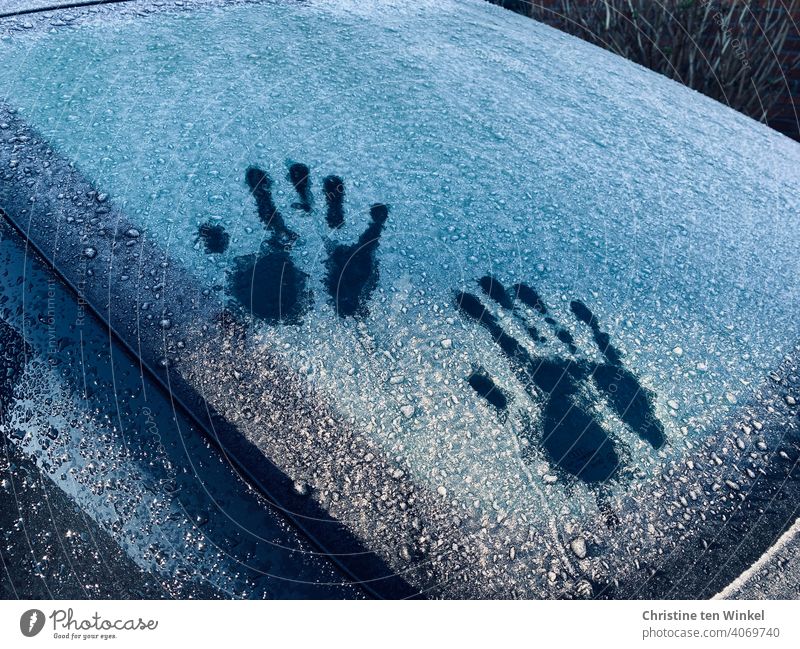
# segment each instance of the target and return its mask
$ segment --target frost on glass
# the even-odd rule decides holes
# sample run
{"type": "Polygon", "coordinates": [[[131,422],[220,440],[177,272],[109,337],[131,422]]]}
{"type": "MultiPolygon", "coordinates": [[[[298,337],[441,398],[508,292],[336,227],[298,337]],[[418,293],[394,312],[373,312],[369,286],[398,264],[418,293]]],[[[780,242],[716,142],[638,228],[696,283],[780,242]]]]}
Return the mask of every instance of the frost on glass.
{"type": "MultiPolygon", "coordinates": [[[[432,581],[447,584],[474,569],[485,593],[588,593],[615,580],[609,560],[630,575],[652,571],[669,543],[689,538],[693,522],[752,479],[726,452],[745,455],[764,439],[733,440],[714,434],[756,391],[798,340],[798,259],[784,223],[798,214],[798,145],[710,100],[584,43],[479,2],[388,3],[315,2],[262,4],[96,21],[0,43],[0,80],[6,102],[91,180],[137,227],[127,238],[148,237],[196,280],[188,290],[211,296],[250,324],[244,346],[218,340],[174,350],[171,362],[304,489],[371,543],[399,570],[430,555],[432,581]],[[301,418],[274,421],[256,388],[273,370],[265,357],[273,355],[330,408],[331,419],[369,440],[352,463],[348,445],[324,439],[318,456],[301,418]],[[402,540],[392,537],[393,516],[409,525],[402,540]],[[384,464],[380,470],[366,469],[375,446],[384,464]],[[418,489],[395,495],[392,480],[418,489]],[[361,487],[349,471],[371,476],[361,487]],[[642,561],[628,557],[633,542],[642,561]]],[[[156,316],[156,324],[170,333],[172,318],[156,316]]],[[[83,253],[93,259],[91,239],[83,253]]]]}
{"type": "Polygon", "coordinates": [[[25,596],[97,598],[178,598],[353,597],[359,594],[255,493],[247,487],[152,383],[140,374],[140,369],[58,282],[6,224],[0,224],[0,357],[3,361],[3,379],[0,383],[0,515],[3,521],[2,555],[6,563],[0,589],[8,598],[25,596]]]}

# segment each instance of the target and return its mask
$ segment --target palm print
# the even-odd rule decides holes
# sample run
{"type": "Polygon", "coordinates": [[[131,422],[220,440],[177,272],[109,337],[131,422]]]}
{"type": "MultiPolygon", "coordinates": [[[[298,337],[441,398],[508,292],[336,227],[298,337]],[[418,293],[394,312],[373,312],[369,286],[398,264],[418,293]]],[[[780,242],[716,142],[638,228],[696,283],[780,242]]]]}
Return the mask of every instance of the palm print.
{"type": "MultiPolygon", "coordinates": [[[[455,297],[456,308],[467,318],[477,323],[488,332],[529,396],[543,405],[541,419],[536,425],[527,421],[521,434],[527,446],[539,440],[550,460],[564,471],[588,483],[601,483],[615,476],[622,461],[615,442],[597,418],[593,395],[599,393],[628,429],[657,450],[665,444],[664,427],[654,413],[653,394],[623,365],[621,352],[611,344],[609,335],[603,331],[591,310],[581,301],[573,300],[570,305],[571,312],[579,323],[588,327],[602,358],[600,363],[580,356],[573,336],[550,315],[547,307],[537,291],[525,283],[516,284],[509,290],[494,277],[486,275],[477,282],[482,293],[500,309],[509,313],[523,326],[528,338],[528,346],[524,345],[505,330],[498,319],[473,292],[459,291],[455,297]],[[546,341],[529,314],[544,321],[566,351],[561,355],[537,356],[528,350],[546,341]]],[[[478,368],[467,379],[469,385],[493,407],[505,413],[509,406],[509,397],[483,369],[478,368]]]]}
{"type": "MultiPolygon", "coordinates": [[[[313,292],[308,285],[308,275],[295,264],[291,251],[300,236],[289,228],[273,200],[271,177],[257,166],[246,169],[245,180],[256,203],[257,215],[269,235],[258,252],[236,257],[228,276],[230,293],[239,305],[255,317],[272,324],[298,324],[313,302],[313,292]]],[[[377,202],[370,207],[370,222],[354,244],[328,243],[324,285],[332,305],[340,317],[367,317],[368,302],[378,283],[379,272],[376,254],[389,211],[388,206],[377,202]]],[[[344,206],[345,189],[343,180],[337,176],[327,176],[322,183],[327,206],[326,222],[333,231],[344,224],[344,206]]],[[[291,207],[306,213],[314,212],[314,202],[310,187],[310,171],[307,165],[296,163],[289,167],[287,176],[299,198],[291,207]]],[[[222,225],[202,224],[198,232],[208,254],[225,253],[230,238],[222,225]]]]}

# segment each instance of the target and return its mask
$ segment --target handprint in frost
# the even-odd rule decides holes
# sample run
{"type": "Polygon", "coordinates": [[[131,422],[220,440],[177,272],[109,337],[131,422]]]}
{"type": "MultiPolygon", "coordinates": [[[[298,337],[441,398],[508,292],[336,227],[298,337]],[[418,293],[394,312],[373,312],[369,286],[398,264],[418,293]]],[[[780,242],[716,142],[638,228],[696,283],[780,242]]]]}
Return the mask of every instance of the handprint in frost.
{"type": "MultiPolygon", "coordinates": [[[[572,300],[570,309],[577,321],[588,328],[602,360],[592,360],[591,354],[581,354],[571,333],[553,318],[540,295],[530,285],[519,283],[507,290],[496,278],[486,275],[477,282],[482,293],[497,308],[510,314],[524,329],[528,339],[526,345],[514,338],[476,294],[464,291],[456,293],[455,304],[459,311],[488,332],[529,397],[542,408],[538,422],[523,420],[521,436],[526,448],[539,442],[552,464],[588,483],[601,483],[616,476],[622,460],[616,443],[598,417],[596,406],[599,398],[611,408],[627,429],[657,450],[665,444],[664,428],[655,413],[652,393],[623,365],[621,352],[614,346],[589,308],[580,300],[572,300]],[[557,354],[537,355],[531,351],[547,341],[535,324],[539,319],[557,340],[562,352],[557,354]]],[[[477,369],[466,379],[473,390],[499,411],[507,413],[511,397],[482,369],[477,369]]]]}
{"type": "MultiPolygon", "coordinates": [[[[309,275],[295,264],[293,249],[300,236],[288,227],[272,196],[273,181],[267,173],[257,167],[249,167],[245,174],[245,180],[256,203],[257,215],[269,235],[258,252],[236,257],[228,276],[230,293],[239,305],[255,317],[274,325],[299,323],[312,304],[313,292],[309,284],[309,275]]],[[[367,317],[368,303],[378,283],[379,271],[376,253],[389,212],[388,206],[377,202],[370,207],[370,223],[354,244],[327,242],[326,274],[322,281],[333,307],[340,317],[367,317]]],[[[333,231],[344,225],[344,181],[336,176],[328,176],[323,181],[323,191],[326,203],[326,222],[333,231]]],[[[293,186],[298,198],[291,208],[310,214],[315,212],[308,165],[296,163],[289,166],[287,179],[293,186]]],[[[229,236],[222,226],[207,223],[200,226],[199,234],[208,253],[222,253],[228,248],[229,236]]]]}

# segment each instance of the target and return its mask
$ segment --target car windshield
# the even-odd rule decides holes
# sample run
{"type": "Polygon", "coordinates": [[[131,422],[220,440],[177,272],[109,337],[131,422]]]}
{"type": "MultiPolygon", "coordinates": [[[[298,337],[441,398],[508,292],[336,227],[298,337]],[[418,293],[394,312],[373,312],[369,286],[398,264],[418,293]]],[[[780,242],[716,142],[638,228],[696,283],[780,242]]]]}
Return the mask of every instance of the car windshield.
{"type": "MultiPolygon", "coordinates": [[[[149,2],[21,17],[0,26],[1,207],[144,363],[176,389],[190,411],[223,423],[241,446],[231,455],[259,454],[287,478],[273,491],[300,520],[330,517],[415,592],[444,595],[697,595],[724,586],[730,574],[689,577],[684,591],[672,591],[676,573],[684,578],[694,549],[717,538],[722,552],[739,552],[731,519],[748,494],[773,494],[792,451],[780,430],[788,363],[800,338],[800,264],[789,224],[800,207],[800,151],[797,144],[723,106],[606,52],[482,2],[359,3],[340,0],[328,2],[199,3],[194,8],[149,2]]],[[[252,464],[255,481],[269,485],[273,479],[252,464]]],[[[325,526],[311,532],[325,547],[325,526]]]]}

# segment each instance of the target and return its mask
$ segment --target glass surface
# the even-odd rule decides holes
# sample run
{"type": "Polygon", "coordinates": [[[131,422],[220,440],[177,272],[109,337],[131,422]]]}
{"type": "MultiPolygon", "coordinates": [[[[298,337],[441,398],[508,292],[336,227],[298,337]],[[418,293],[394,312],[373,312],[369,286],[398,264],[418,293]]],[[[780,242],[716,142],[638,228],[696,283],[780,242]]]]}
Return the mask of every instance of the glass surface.
{"type": "MultiPolygon", "coordinates": [[[[260,3],[137,16],[125,12],[0,40],[0,85],[4,99],[197,283],[251,321],[247,355],[268,350],[335,408],[338,418],[367,436],[394,467],[381,480],[407,479],[434,503],[445,503],[450,521],[438,540],[425,537],[425,511],[418,531],[423,549],[476,547],[483,562],[517,562],[501,592],[544,593],[562,577],[580,583],[576,575],[631,570],[630,539],[656,563],[665,545],[657,526],[665,501],[716,482],[714,460],[666,488],[663,475],[698,452],[724,446],[714,434],[756,391],[797,342],[800,263],[785,221],[798,213],[800,154],[797,144],[706,98],[580,41],[477,2],[362,5],[348,2],[260,3]]],[[[317,493],[330,495],[347,476],[315,473],[319,456],[264,440],[259,448],[281,468],[306,463],[317,493]]],[[[387,525],[379,513],[348,519],[348,504],[318,496],[371,547],[370,529],[387,525]]],[[[215,359],[187,350],[175,363],[198,384],[215,375],[215,359]]],[[[377,549],[397,571],[415,554],[400,542],[377,549]]],[[[447,571],[434,575],[446,592],[447,571]]],[[[208,399],[224,412],[221,394],[208,399]]]]}
{"type": "Polygon", "coordinates": [[[0,350],[5,378],[0,389],[0,434],[0,513],[3,523],[3,568],[0,590],[10,587],[9,597],[126,598],[326,598],[359,597],[358,588],[345,584],[339,573],[248,487],[139,367],[43,265],[4,222],[0,226],[0,350]]]}

